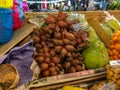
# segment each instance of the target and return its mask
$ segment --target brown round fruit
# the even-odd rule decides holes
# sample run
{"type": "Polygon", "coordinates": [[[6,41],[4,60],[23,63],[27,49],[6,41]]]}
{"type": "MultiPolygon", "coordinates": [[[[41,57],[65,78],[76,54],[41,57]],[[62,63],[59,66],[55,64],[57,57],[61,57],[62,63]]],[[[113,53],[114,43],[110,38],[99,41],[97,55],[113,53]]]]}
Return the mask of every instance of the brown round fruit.
{"type": "Polygon", "coordinates": [[[76,70],[72,65],[69,70],[70,73],[72,73],[76,72],[76,70]]]}
{"type": "Polygon", "coordinates": [[[50,67],[49,70],[50,72],[54,72],[55,71],[55,67],[50,67]]]}
{"type": "Polygon", "coordinates": [[[43,56],[40,56],[36,58],[36,61],[39,63],[43,63],[44,61],[45,60],[43,56]]]}
{"type": "Polygon", "coordinates": [[[46,77],[50,76],[50,71],[48,70],[44,71],[43,72],[43,76],[46,77]]]}
{"type": "Polygon", "coordinates": [[[76,65],[75,68],[77,71],[82,71],[83,69],[81,65],[76,65]]]}
{"type": "Polygon", "coordinates": [[[40,68],[43,70],[47,70],[49,66],[47,63],[41,63],[40,68]]]}
{"type": "Polygon", "coordinates": [[[52,67],[55,66],[55,63],[52,62],[51,61],[49,65],[52,67]]]}
{"type": "Polygon", "coordinates": [[[50,58],[46,57],[45,62],[46,63],[50,63],[50,58]]]}

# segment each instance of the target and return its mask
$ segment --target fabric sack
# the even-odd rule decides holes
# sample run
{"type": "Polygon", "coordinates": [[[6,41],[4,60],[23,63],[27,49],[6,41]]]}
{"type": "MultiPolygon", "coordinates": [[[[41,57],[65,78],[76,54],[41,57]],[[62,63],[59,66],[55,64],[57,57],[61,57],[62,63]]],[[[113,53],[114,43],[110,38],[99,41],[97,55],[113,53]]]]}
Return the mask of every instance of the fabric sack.
{"type": "Polygon", "coordinates": [[[33,73],[31,69],[30,68],[31,65],[33,61],[32,54],[33,56],[33,41],[30,41],[28,42],[22,46],[16,47],[13,48],[9,53],[5,55],[0,58],[0,64],[6,64],[6,63],[14,65],[18,71],[19,77],[19,82],[17,86],[19,86],[25,83],[30,81],[32,79],[33,75],[33,73]]]}

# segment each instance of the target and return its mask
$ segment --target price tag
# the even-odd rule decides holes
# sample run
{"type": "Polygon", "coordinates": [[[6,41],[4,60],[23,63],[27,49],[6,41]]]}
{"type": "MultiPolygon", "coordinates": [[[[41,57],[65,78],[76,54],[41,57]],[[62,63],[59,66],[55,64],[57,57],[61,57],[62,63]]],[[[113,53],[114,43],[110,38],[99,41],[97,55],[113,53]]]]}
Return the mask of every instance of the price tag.
{"type": "Polygon", "coordinates": [[[111,60],[113,61],[109,61],[110,65],[112,66],[116,65],[120,65],[120,60],[111,60]]]}

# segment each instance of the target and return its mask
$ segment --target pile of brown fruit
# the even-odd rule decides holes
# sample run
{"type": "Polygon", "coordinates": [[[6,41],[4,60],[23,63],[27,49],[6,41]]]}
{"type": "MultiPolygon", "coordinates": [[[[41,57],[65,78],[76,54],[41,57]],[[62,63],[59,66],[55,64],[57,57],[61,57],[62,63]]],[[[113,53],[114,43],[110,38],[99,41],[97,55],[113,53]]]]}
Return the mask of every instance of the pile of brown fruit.
{"type": "Polygon", "coordinates": [[[67,14],[60,11],[57,15],[53,15],[49,14],[47,18],[45,18],[45,22],[44,25],[39,28],[34,29],[33,37],[34,43],[35,49],[36,47],[36,52],[34,56],[34,58],[38,63],[41,71],[40,73],[40,77],[46,77],[55,75],[59,75],[61,70],[62,72],[64,69],[64,73],[72,73],[80,71],[84,70],[83,69],[83,67],[82,67],[84,59],[83,58],[81,55],[81,51],[89,46],[89,40],[88,42],[89,33],[86,29],[85,31],[80,30],[76,32],[75,30],[74,32],[73,24],[75,24],[79,23],[79,21],[78,19],[72,20],[67,20],[68,15],[67,14]]]}

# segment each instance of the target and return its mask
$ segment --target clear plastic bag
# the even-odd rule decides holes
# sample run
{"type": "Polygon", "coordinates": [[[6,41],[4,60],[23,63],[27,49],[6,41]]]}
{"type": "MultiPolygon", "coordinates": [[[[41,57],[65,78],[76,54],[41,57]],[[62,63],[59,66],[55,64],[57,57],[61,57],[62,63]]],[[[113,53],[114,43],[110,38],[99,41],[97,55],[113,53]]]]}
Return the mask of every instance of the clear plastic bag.
{"type": "Polygon", "coordinates": [[[99,89],[101,90],[115,90],[115,84],[112,82],[105,84],[104,86],[99,89]]]}
{"type": "Polygon", "coordinates": [[[68,18],[66,19],[71,20],[78,19],[80,22],[81,23],[75,26],[80,26],[81,30],[87,30],[89,27],[89,25],[86,19],[84,14],[70,14],[68,18]]]}
{"type": "MultiPolygon", "coordinates": [[[[119,79],[120,73],[120,60],[111,60],[107,66],[106,67],[106,77],[108,82],[113,82],[115,85],[115,89],[112,90],[120,90],[120,77],[119,79]]],[[[111,90],[113,89],[108,89],[111,90]]]]}

